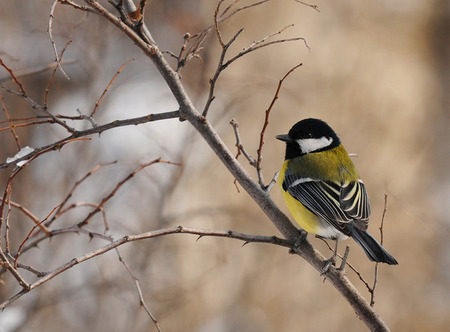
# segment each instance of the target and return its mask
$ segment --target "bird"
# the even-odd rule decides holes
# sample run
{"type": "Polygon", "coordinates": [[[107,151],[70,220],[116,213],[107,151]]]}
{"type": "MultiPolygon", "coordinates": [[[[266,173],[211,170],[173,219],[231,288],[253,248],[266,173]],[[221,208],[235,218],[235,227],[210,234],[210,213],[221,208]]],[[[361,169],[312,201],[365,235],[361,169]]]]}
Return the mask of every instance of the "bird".
{"type": "Polygon", "coordinates": [[[336,247],[333,255],[328,261],[324,273],[335,259],[338,241],[350,237],[358,243],[371,261],[386,263],[390,265],[398,264],[397,260],[375,239],[367,231],[371,210],[368,195],[364,184],[355,166],[334,130],[323,120],[312,118],[307,118],[298,122],[289,130],[288,134],[277,135],[276,138],[286,143],[285,160],[280,170],[278,182],[285,202],[291,214],[296,221],[306,232],[314,234],[320,238],[336,240],[336,247]]]}

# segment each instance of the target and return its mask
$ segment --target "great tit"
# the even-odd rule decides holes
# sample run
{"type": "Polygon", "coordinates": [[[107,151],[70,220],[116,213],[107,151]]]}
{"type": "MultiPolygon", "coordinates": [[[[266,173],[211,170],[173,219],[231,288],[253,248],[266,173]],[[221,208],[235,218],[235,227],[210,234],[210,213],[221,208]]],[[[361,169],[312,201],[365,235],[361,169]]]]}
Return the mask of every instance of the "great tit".
{"type": "Polygon", "coordinates": [[[309,118],[298,122],[292,127],[287,135],[277,135],[277,139],[286,142],[285,160],[281,168],[279,176],[279,183],[283,197],[291,214],[300,226],[309,233],[315,234],[319,237],[336,240],[343,240],[351,236],[362,248],[371,261],[387,263],[393,265],[398,263],[395,258],[384,249],[367,231],[369,217],[371,212],[368,196],[364,185],[354,165],[336,133],[326,122],[318,119],[309,118]]]}

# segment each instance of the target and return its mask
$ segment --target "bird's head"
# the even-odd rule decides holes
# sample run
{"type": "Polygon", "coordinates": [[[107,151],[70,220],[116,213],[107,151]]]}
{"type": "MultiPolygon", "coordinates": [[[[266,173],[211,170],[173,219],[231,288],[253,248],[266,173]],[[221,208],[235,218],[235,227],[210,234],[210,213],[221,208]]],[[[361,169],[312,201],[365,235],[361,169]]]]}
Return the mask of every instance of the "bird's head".
{"type": "Polygon", "coordinates": [[[325,122],[321,120],[312,118],[308,118],[297,122],[290,130],[288,134],[278,135],[275,137],[282,141],[286,142],[286,159],[290,159],[310,153],[331,149],[340,145],[340,139],[331,127],[325,122]]]}

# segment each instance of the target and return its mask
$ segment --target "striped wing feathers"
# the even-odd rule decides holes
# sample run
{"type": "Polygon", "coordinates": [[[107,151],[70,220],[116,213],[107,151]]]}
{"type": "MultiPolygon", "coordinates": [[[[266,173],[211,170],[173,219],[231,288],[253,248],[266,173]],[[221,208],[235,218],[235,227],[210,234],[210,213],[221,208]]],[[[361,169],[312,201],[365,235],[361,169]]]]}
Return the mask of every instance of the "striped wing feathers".
{"type": "Polygon", "coordinates": [[[283,189],[288,191],[292,196],[303,204],[308,209],[313,213],[342,231],[347,233],[345,224],[353,220],[358,221],[361,228],[366,228],[370,214],[370,207],[366,190],[362,180],[350,181],[343,183],[332,181],[325,181],[308,178],[296,177],[288,168],[283,185],[283,189]]]}

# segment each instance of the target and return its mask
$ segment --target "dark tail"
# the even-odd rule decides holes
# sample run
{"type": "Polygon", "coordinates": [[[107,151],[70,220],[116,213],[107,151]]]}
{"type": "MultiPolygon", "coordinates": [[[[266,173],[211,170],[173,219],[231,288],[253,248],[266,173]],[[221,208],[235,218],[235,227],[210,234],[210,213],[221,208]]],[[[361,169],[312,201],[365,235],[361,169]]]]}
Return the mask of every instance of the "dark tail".
{"type": "Polygon", "coordinates": [[[368,232],[361,230],[354,225],[351,229],[351,237],[361,246],[368,257],[371,261],[380,262],[386,263],[390,265],[394,265],[398,264],[395,258],[384,249],[368,232]]]}

